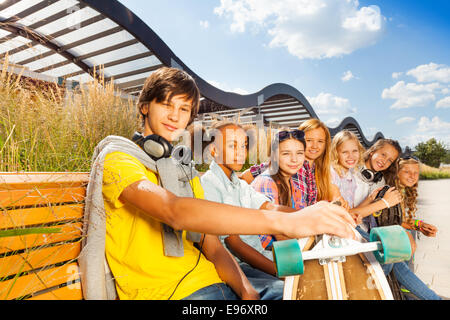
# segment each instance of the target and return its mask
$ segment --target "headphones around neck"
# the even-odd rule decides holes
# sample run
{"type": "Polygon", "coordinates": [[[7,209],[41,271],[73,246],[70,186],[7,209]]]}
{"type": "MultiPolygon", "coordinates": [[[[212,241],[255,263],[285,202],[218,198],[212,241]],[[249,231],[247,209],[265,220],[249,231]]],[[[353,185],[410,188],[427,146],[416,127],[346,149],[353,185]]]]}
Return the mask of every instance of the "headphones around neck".
{"type": "Polygon", "coordinates": [[[372,182],[376,183],[380,181],[383,177],[383,175],[381,171],[375,173],[371,170],[363,168],[361,171],[361,174],[367,182],[372,182]]]}
{"type": "Polygon", "coordinates": [[[142,148],[147,155],[155,161],[159,160],[163,158],[167,158],[171,157],[175,159],[179,163],[187,165],[191,163],[192,159],[192,154],[191,150],[187,146],[181,145],[174,148],[170,142],[164,138],[160,136],[155,134],[144,137],[141,133],[135,132],[132,138],[132,141],[142,148]]]}

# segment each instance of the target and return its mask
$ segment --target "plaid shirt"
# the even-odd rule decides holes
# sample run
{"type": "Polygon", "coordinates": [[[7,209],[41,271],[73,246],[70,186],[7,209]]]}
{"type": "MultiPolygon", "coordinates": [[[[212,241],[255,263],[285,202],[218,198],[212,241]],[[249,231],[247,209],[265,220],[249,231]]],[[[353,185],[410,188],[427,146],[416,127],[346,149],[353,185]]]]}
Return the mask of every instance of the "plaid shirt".
{"type": "Polygon", "coordinates": [[[305,161],[303,166],[295,176],[293,176],[293,181],[294,185],[301,190],[307,206],[311,206],[317,202],[317,198],[318,192],[316,183],[315,172],[315,163],[311,167],[308,161],[305,161]]]}
{"type": "MultiPolygon", "coordinates": [[[[267,170],[254,180],[251,185],[255,190],[263,194],[268,198],[275,204],[279,205],[279,197],[278,188],[275,181],[271,177],[267,170]]],[[[299,188],[295,187],[293,179],[290,179],[291,184],[292,196],[291,200],[294,209],[299,210],[303,209],[306,205],[303,198],[302,193],[299,188]]],[[[274,240],[275,240],[273,235],[260,235],[261,245],[267,250],[271,250],[272,245],[274,240]]]]}
{"type": "MultiPolygon", "coordinates": [[[[293,185],[300,190],[302,194],[302,198],[307,207],[308,206],[315,204],[317,201],[318,190],[317,189],[315,174],[315,163],[311,167],[308,161],[305,161],[302,167],[297,174],[292,177],[293,185]]],[[[252,166],[250,169],[251,175],[255,178],[262,174],[262,173],[268,169],[268,163],[263,163],[261,164],[252,166]]]]}

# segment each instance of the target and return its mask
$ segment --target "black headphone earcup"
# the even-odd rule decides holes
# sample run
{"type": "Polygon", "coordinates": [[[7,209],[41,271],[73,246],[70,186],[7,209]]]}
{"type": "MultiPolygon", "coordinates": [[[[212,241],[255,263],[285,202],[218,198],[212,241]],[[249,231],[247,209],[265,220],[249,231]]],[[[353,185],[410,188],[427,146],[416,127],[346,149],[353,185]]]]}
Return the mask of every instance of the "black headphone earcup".
{"type": "Polygon", "coordinates": [[[365,179],[365,180],[369,182],[373,181],[374,176],[373,172],[367,169],[363,169],[362,171],[361,169],[361,174],[365,179]]]}
{"type": "Polygon", "coordinates": [[[365,181],[377,183],[378,182],[383,178],[383,173],[379,171],[374,173],[374,172],[368,169],[365,169],[361,170],[361,175],[367,180],[365,181]]]}
{"type": "Polygon", "coordinates": [[[144,139],[144,137],[141,133],[137,132],[135,132],[132,138],[133,143],[134,142],[142,148],[142,143],[144,139]]]}
{"type": "Polygon", "coordinates": [[[377,183],[378,182],[382,180],[383,176],[382,172],[378,171],[380,172],[376,172],[373,179],[373,182],[377,183]]]}
{"type": "Polygon", "coordinates": [[[145,137],[141,133],[136,132],[133,136],[132,140],[143,149],[145,153],[151,157],[152,159],[156,161],[162,158],[167,158],[171,156],[172,151],[173,147],[172,147],[171,143],[162,137],[157,135],[152,135],[145,137]]]}

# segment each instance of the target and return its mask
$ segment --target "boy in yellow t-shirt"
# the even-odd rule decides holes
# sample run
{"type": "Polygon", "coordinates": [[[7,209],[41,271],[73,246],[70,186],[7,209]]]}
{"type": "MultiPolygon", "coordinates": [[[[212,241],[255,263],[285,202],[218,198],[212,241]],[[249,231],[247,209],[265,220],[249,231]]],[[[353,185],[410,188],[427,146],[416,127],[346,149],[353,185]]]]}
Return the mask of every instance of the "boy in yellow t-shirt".
{"type": "MultiPolygon", "coordinates": [[[[135,182],[147,179],[152,183],[158,184],[157,175],[143,166],[136,158],[120,152],[108,154],[105,160],[103,193],[105,201],[105,209],[107,213],[106,254],[109,265],[115,276],[118,295],[120,299],[167,299],[175,289],[177,282],[194,267],[199,258],[199,263],[195,269],[182,281],[171,298],[176,299],[183,298],[204,287],[222,282],[212,263],[199,253],[191,241],[187,241],[184,233],[183,237],[184,257],[166,257],[163,253],[163,243],[161,237],[161,223],[148,217],[138,209],[119,200],[119,196],[126,187],[135,182]]],[[[195,198],[203,198],[203,191],[197,177],[192,182],[195,198]]]]}
{"type": "MultiPolygon", "coordinates": [[[[105,246],[107,261],[116,282],[116,288],[120,299],[259,299],[258,295],[233,258],[223,246],[217,236],[223,234],[280,234],[294,239],[324,233],[334,234],[343,237],[352,238],[354,222],[348,213],[340,207],[327,203],[320,203],[293,214],[241,208],[202,200],[203,192],[198,178],[192,179],[191,184],[196,199],[179,197],[158,185],[158,174],[149,170],[134,157],[121,152],[107,154],[104,164],[102,188],[106,215],[106,241],[105,246]],[[186,237],[186,231],[182,235],[184,254],[180,257],[164,256],[162,222],[176,230],[187,230],[204,233],[199,244],[201,252],[186,237]]],[[[160,68],[147,79],[138,101],[138,108],[143,119],[144,136],[156,135],[170,142],[176,140],[198,113],[200,94],[193,78],[183,71],[171,68],[160,68]]]]}

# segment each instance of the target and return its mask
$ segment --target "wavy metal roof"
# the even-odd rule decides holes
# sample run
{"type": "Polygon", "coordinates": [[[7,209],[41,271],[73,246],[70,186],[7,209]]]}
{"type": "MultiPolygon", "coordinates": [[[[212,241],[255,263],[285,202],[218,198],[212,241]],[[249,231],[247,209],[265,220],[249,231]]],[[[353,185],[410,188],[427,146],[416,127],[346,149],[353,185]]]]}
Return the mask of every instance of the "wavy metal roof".
{"type": "MultiPolygon", "coordinates": [[[[39,75],[46,79],[50,78],[77,83],[89,82],[95,73],[99,73],[98,66],[102,66],[106,81],[114,78],[115,85],[125,93],[132,95],[138,95],[146,78],[155,70],[163,66],[168,66],[181,68],[193,76],[197,83],[203,96],[201,110],[204,120],[208,117],[207,113],[213,112],[224,116],[244,112],[250,116],[258,117],[267,124],[273,123],[279,126],[297,127],[304,120],[318,117],[309,102],[297,89],[285,84],[273,84],[254,94],[244,95],[222,91],[206,82],[182,62],[148,25],[117,0],[6,0],[0,3],[0,59],[5,58],[7,53],[12,64],[25,67],[28,73],[39,75]]],[[[343,129],[348,129],[356,133],[366,147],[384,136],[379,132],[371,142],[367,140],[356,120],[352,118],[347,118],[336,128],[329,128],[332,135],[343,129]]]]}

